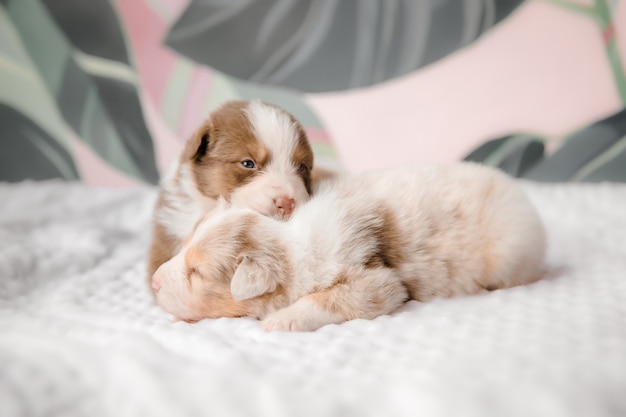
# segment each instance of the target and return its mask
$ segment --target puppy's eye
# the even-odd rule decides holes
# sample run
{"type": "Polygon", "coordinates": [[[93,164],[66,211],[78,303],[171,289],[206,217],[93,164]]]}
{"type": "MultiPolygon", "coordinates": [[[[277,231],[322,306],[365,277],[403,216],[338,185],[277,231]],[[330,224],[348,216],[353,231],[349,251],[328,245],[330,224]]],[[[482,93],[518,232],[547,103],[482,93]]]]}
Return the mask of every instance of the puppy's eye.
{"type": "Polygon", "coordinates": [[[248,169],[252,169],[256,168],[254,161],[250,160],[245,160],[241,162],[241,164],[244,168],[248,169]]]}
{"type": "Polygon", "coordinates": [[[300,164],[297,170],[297,171],[299,174],[303,174],[309,171],[308,167],[304,164],[300,164]]]}

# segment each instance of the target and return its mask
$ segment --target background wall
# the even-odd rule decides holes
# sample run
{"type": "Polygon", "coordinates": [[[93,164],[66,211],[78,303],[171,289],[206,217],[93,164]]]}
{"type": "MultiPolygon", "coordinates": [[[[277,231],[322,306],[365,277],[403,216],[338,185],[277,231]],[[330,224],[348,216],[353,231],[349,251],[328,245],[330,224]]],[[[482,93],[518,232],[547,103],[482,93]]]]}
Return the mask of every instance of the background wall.
{"type": "Polygon", "coordinates": [[[487,139],[503,137],[473,155],[477,159],[504,166],[512,173],[536,179],[555,180],[587,179],[592,180],[610,179],[624,181],[626,165],[626,120],[620,111],[626,102],[626,81],[623,68],[623,58],[626,54],[626,6],[623,1],[535,1],[527,1],[506,20],[470,46],[426,68],[399,79],[370,88],[346,93],[310,96],[310,102],[329,129],[348,169],[355,171],[404,163],[419,163],[460,159],[480,147],[487,139]],[[614,114],[615,116],[589,127],[589,125],[614,114]]]}
{"type": "Polygon", "coordinates": [[[626,101],[626,85],[622,61],[626,39],[626,8],[621,1],[595,0],[434,0],[415,2],[407,0],[308,0],[235,0],[228,2],[213,0],[0,0],[0,180],[63,178],[82,180],[95,185],[155,184],[190,133],[211,110],[229,98],[261,98],[287,108],[306,126],[319,164],[354,171],[403,164],[467,158],[498,166],[514,175],[541,180],[626,180],[626,117],[621,111],[626,101]]]}

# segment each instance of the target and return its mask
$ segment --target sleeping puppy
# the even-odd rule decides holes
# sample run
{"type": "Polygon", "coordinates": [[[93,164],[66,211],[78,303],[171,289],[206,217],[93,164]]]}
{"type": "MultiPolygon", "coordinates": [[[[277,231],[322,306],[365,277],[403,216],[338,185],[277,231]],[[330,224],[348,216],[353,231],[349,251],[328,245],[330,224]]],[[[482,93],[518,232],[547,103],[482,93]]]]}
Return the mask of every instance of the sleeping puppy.
{"type": "Polygon", "coordinates": [[[251,316],[261,319],[264,330],[311,331],[325,325],[360,318],[369,319],[392,312],[409,299],[425,301],[435,298],[472,294],[534,282],[540,278],[546,246],[544,228],[537,213],[519,186],[504,174],[493,169],[469,163],[460,163],[374,172],[351,178],[344,178],[325,185],[309,202],[297,208],[290,220],[283,222],[262,216],[252,210],[230,206],[225,201],[198,226],[193,235],[177,255],[158,269],[152,283],[159,306],[180,320],[195,321],[205,318],[251,316]]]}
{"type": "Polygon", "coordinates": [[[313,154],[302,126],[290,114],[276,106],[256,101],[232,101],[226,103],[212,113],[187,141],[179,158],[161,184],[154,212],[152,240],[148,255],[147,271],[149,280],[157,268],[180,250],[182,242],[191,232],[197,221],[208,211],[213,210],[219,197],[269,216],[288,218],[295,207],[307,200],[311,192],[311,171],[313,167],[313,154]]]}

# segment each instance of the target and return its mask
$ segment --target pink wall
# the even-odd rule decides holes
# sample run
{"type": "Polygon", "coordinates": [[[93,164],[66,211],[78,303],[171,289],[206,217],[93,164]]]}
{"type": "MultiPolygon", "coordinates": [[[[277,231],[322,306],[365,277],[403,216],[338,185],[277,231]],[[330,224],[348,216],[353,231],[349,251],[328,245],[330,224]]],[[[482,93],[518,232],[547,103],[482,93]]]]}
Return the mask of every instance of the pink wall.
{"type": "Polygon", "coordinates": [[[400,164],[460,159],[484,140],[519,131],[537,133],[557,142],[561,135],[619,110],[623,105],[618,94],[605,49],[606,42],[615,35],[622,57],[626,55],[626,6],[619,1],[613,20],[616,30],[602,30],[592,18],[557,6],[547,1],[533,0],[523,5],[507,19],[471,46],[411,75],[369,88],[339,93],[310,95],[307,100],[319,114],[329,131],[347,169],[354,172],[400,164]]]}

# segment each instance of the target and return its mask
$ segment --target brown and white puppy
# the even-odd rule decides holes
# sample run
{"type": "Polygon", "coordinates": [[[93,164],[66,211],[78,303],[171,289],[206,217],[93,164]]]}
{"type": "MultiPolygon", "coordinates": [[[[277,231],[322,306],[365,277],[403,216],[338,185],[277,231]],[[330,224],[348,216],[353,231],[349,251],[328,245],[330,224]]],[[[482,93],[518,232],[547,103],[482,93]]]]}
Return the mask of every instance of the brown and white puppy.
{"type": "Polygon", "coordinates": [[[187,141],[179,158],[161,184],[154,212],[152,240],[148,255],[147,271],[149,280],[157,268],[180,250],[182,242],[192,231],[198,220],[207,212],[213,209],[220,197],[268,216],[288,218],[295,207],[307,200],[311,192],[311,171],[313,167],[313,154],[304,130],[292,115],[276,106],[256,101],[232,101],[226,103],[213,112],[187,141]]]}
{"type": "Polygon", "coordinates": [[[519,186],[504,174],[493,169],[469,163],[381,171],[338,180],[325,186],[307,203],[297,208],[290,220],[282,222],[224,203],[202,222],[177,255],[158,269],[153,278],[157,304],[180,320],[194,321],[206,318],[249,316],[261,318],[264,330],[313,331],[324,325],[359,318],[369,319],[392,312],[408,299],[426,301],[434,298],[470,294],[530,283],[540,278],[546,247],[544,228],[537,213],[519,186]]]}

